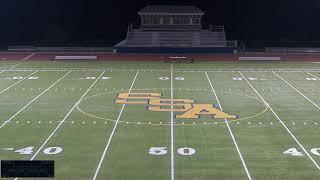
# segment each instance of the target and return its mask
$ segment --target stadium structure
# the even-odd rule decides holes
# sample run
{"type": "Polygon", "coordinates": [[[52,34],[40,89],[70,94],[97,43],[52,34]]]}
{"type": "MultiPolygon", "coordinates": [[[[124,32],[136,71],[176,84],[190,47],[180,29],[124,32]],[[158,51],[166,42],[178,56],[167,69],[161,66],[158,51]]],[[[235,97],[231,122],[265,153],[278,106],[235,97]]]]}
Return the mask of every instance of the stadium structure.
{"type": "Polygon", "coordinates": [[[152,6],[147,6],[138,12],[141,20],[140,28],[134,29],[132,25],[129,25],[126,39],[114,46],[114,52],[121,53],[236,53],[237,41],[227,41],[225,30],[223,26],[212,26],[208,29],[203,29],[202,24],[202,18],[205,13],[195,6],[179,6],[157,5],[150,5],[152,6]]]}
{"type": "Polygon", "coordinates": [[[236,41],[228,41],[223,27],[212,26],[206,30],[201,23],[204,12],[193,6],[148,6],[139,12],[141,24],[138,30],[129,25],[127,38],[113,48],[117,53],[112,53],[113,47],[71,46],[63,47],[45,46],[41,43],[34,43],[39,46],[10,46],[4,51],[0,50],[0,137],[0,179],[40,179],[51,178],[57,180],[184,180],[320,180],[320,145],[319,141],[320,123],[320,47],[307,42],[303,48],[296,44],[292,47],[285,44],[275,47],[271,44],[260,51],[245,48],[235,54],[237,47],[236,41]]]}

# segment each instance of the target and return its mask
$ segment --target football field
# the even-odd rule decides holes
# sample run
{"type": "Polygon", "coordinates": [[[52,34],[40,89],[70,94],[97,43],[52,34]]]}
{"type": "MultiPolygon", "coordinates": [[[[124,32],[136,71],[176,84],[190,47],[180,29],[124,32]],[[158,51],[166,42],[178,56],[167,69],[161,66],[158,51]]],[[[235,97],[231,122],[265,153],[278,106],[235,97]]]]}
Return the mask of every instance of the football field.
{"type": "Polygon", "coordinates": [[[299,180],[303,179],[320,180],[320,64],[308,62],[198,62],[194,64],[175,64],[151,62],[28,62],[7,62],[0,62],[0,160],[55,160],[55,179],[62,180],[205,180],[213,179],[222,180],[299,180]]]}

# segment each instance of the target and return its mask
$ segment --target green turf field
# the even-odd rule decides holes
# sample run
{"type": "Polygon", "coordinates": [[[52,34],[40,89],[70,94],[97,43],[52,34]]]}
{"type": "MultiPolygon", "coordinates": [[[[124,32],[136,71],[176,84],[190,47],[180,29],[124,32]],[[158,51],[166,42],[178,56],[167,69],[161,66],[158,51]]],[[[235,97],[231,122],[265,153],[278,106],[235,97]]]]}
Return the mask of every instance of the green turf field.
{"type": "Polygon", "coordinates": [[[211,179],[224,180],[286,180],[320,180],[320,118],[320,64],[296,62],[237,62],[198,62],[194,64],[173,64],[148,62],[0,62],[0,160],[55,160],[55,179],[60,180],[107,180],[207,180],[211,179]],[[199,118],[177,118],[198,105],[214,105],[213,109],[231,115],[236,115],[237,119],[216,118],[208,108],[198,112],[199,118]],[[131,93],[130,98],[118,98],[125,93],[131,93]],[[162,95],[152,100],[150,93],[162,95]],[[158,99],[165,105],[151,104],[158,99]],[[139,99],[135,93],[147,93],[139,99]],[[151,111],[148,107],[159,108],[159,111],[151,111]],[[131,103],[115,103],[120,99],[131,103]],[[187,100],[196,102],[187,104],[187,100]]]}

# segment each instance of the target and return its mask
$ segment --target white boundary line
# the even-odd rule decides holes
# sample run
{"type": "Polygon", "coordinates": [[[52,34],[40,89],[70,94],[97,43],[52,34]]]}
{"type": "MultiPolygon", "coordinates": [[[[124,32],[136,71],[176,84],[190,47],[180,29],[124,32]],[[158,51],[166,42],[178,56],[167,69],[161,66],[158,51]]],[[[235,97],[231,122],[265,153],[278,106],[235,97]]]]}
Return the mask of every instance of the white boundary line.
{"type": "Polygon", "coordinates": [[[24,78],[13,84],[5,89],[1,91],[0,90],[0,94],[1,94],[9,89],[14,86],[18,84],[24,80],[28,78],[34,74],[38,72],[39,71],[36,71],[32,73],[24,78]]]}
{"type": "Polygon", "coordinates": [[[316,167],[319,171],[320,169],[320,168],[318,164],[317,163],[308,152],[304,147],[294,135],[290,130],[284,123],[271,107],[265,100],[251,84],[244,76],[241,72],[239,72],[240,74],[244,79],[247,83],[255,92],[265,104],[271,111],[283,126],[286,130],[291,136],[300,147],[305,153],[313,163],[316,167]]]}
{"type": "MultiPolygon", "coordinates": [[[[0,71],[0,74],[7,71],[10,71],[10,69],[15,67],[21,64],[22,63],[18,63],[6,69],[0,71]]],[[[36,70],[31,70],[34,71],[36,70]]],[[[36,71],[38,71],[37,69],[36,71]]]]}
{"type": "Polygon", "coordinates": [[[171,100],[171,126],[170,130],[171,134],[170,132],[171,142],[171,180],[174,180],[174,150],[174,128],[173,107],[173,65],[171,64],[170,72],[171,76],[170,87],[171,85],[170,89],[171,93],[170,91],[171,96],[170,94],[171,100]]]}
{"type": "MultiPolygon", "coordinates": [[[[8,71],[12,68],[13,68],[23,63],[18,63],[14,65],[5,70],[2,70],[1,69],[0,74],[6,71],[8,71]]],[[[32,54],[20,60],[21,61],[25,61],[35,55],[33,52],[32,54]]],[[[37,71],[39,70],[35,70],[33,71],[37,71]]]]}
{"type": "MultiPolygon", "coordinates": [[[[120,119],[123,111],[126,105],[125,102],[122,106],[122,107],[119,113],[116,121],[110,136],[106,145],[103,152],[101,157],[97,168],[94,175],[93,180],[96,180],[97,177],[99,172],[104,159],[106,155],[108,149],[111,143],[111,141],[112,139],[119,122],[120,119]]],[[[137,71],[130,87],[128,93],[130,93],[132,89],[138,75],[139,71],[137,71]]]]}
{"type": "MultiPolygon", "coordinates": [[[[244,159],[242,155],[239,147],[237,143],[231,128],[229,124],[227,119],[224,119],[226,125],[227,125],[229,133],[232,139],[238,153],[240,159],[244,168],[246,173],[249,180],[252,180],[252,178],[246,164],[244,159]]],[[[218,103],[218,105],[223,112],[223,109],[221,105],[218,97],[215,90],[207,73],[206,71],[205,74],[210,85],[216,99],[218,103]]]]}
{"type": "MultiPolygon", "coordinates": [[[[136,69],[116,68],[16,68],[18,69],[10,70],[2,70],[5,71],[36,71],[34,70],[43,71],[67,71],[71,70],[76,71],[137,71],[144,72],[144,71],[148,72],[152,71],[165,72],[169,70],[165,69],[152,69],[148,68],[144,69],[136,69]]],[[[237,71],[246,72],[272,72],[270,71],[283,72],[320,72],[320,69],[219,69],[215,70],[209,69],[176,69],[173,71],[178,72],[206,72],[239,72],[237,71]]],[[[17,64],[18,65],[22,63],[17,64]]]]}
{"type": "Polygon", "coordinates": [[[47,143],[51,138],[54,134],[60,127],[65,121],[69,116],[71,113],[75,108],[81,101],[84,97],[92,88],[97,82],[105,72],[104,70],[99,76],[91,85],[87,90],[80,98],[75,104],[69,111],[66,115],[60,122],[59,124],[54,130],[48,137],[36,152],[32,157],[31,160],[35,160],[34,159],[37,155],[47,143]]]}
{"type": "Polygon", "coordinates": [[[45,93],[51,88],[55,85],[70,73],[72,71],[70,71],[67,73],[59,79],[56,81],[50,86],[37,96],[22,108],[11,117],[3,123],[0,127],[0,129],[3,127],[9,122],[16,116],[25,109],[32,103],[45,93]]]}
{"type": "Polygon", "coordinates": [[[302,93],[296,88],[292,85],[279,75],[273,71],[274,74],[280,79],[292,88],[307,100],[320,110],[320,108],[316,103],[311,100],[306,96],[302,93]]]}
{"type": "MultiPolygon", "coordinates": [[[[0,74],[6,71],[9,71],[10,69],[15,67],[23,63],[18,63],[14,65],[5,70],[1,70],[0,73],[0,74]]],[[[20,60],[21,61],[25,61],[35,55],[33,52],[32,54],[20,60]]],[[[40,71],[38,70],[32,70],[35,71],[40,71]]]]}
{"type": "Polygon", "coordinates": [[[35,53],[33,53],[31,54],[26,57],[22,59],[22,61],[26,61],[35,55],[35,53]]]}

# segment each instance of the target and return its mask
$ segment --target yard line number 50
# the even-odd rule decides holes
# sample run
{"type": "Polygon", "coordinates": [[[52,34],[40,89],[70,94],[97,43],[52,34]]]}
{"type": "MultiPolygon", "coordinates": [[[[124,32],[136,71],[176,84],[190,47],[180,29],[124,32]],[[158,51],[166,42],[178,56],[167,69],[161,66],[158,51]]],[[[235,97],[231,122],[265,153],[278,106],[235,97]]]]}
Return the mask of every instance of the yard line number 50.
{"type": "MultiPolygon", "coordinates": [[[[159,156],[168,154],[167,153],[167,147],[151,147],[149,150],[149,154],[159,156]]],[[[196,153],[195,149],[187,147],[182,147],[184,148],[179,148],[177,151],[178,154],[185,156],[191,156],[195,154],[196,153]]]]}

